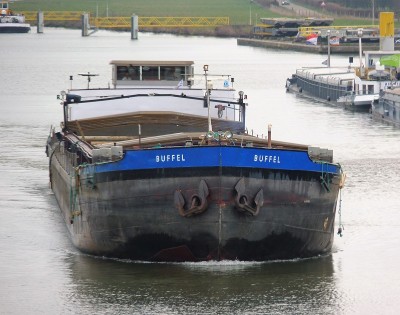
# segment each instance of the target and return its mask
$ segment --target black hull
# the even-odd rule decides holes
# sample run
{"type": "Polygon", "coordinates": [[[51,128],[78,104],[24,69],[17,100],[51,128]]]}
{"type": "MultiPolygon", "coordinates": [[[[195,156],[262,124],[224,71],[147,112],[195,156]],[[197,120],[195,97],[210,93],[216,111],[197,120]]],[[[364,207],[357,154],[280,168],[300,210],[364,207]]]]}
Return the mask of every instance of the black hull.
{"type": "Polygon", "coordinates": [[[32,29],[28,26],[11,26],[5,25],[5,23],[1,24],[0,25],[0,33],[27,33],[32,29]]]}
{"type": "Polygon", "coordinates": [[[287,80],[286,87],[287,92],[292,92],[297,95],[306,97],[311,99],[316,100],[325,104],[337,106],[353,112],[371,112],[371,103],[365,104],[341,103],[338,102],[338,98],[348,95],[349,91],[344,88],[339,88],[335,86],[331,86],[327,84],[317,83],[309,79],[300,78],[293,78],[287,80]]]}
{"type": "Polygon", "coordinates": [[[66,156],[56,156],[51,159],[51,179],[52,187],[64,217],[74,245],[82,251],[89,254],[111,257],[150,261],[171,261],[234,260],[261,261],[314,256],[330,252],[333,241],[336,204],[339,187],[337,178],[331,178],[332,183],[329,192],[321,184],[318,173],[282,170],[247,169],[233,167],[227,168],[177,169],[171,170],[163,169],[128,172],[124,171],[104,173],[93,178],[76,178],[66,172],[58,161],[66,156]],[[188,204],[191,197],[198,192],[199,183],[204,180],[209,188],[208,206],[205,212],[189,217],[182,217],[175,206],[174,192],[180,190],[188,204]],[[256,217],[240,211],[235,207],[235,186],[244,177],[246,184],[246,195],[252,200],[261,187],[264,194],[264,203],[256,217]]]}
{"type": "Polygon", "coordinates": [[[341,106],[345,109],[350,111],[357,112],[370,113],[371,111],[371,104],[357,104],[359,105],[353,104],[343,104],[345,105],[339,104],[339,106],[341,106]]]}
{"type": "Polygon", "coordinates": [[[378,103],[374,103],[372,106],[372,116],[375,120],[387,123],[400,128],[400,99],[397,94],[390,93],[386,93],[381,95],[378,103]]]}

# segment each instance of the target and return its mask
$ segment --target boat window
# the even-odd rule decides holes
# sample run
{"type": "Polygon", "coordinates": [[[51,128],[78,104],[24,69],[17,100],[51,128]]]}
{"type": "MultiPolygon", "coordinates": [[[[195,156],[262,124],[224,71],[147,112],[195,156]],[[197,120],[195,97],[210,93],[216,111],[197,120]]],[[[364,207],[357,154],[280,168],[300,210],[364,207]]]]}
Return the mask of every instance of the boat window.
{"type": "Polygon", "coordinates": [[[369,66],[374,66],[375,64],[374,60],[371,58],[369,61],[369,66]]]}
{"type": "Polygon", "coordinates": [[[161,80],[175,80],[174,73],[174,67],[171,67],[161,66],[160,69],[161,80]]]}
{"type": "Polygon", "coordinates": [[[145,81],[154,80],[159,80],[176,81],[185,80],[186,70],[186,66],[176,66],[172,65],[164,66],[140,66],[129,64],[117,66],[116,70],[116,74],[117,80],[141,80],[145,81]]]}
{"type": "Polygon", "coordinates": [[[138,66],[129,65],[127,66],[118,66],[117,69],[117,80],[140,80],[140,67],[138,66]]]}
{"type": "Polygon", "coordinates": [[[128,78],[131,80],[140,80],[140,67],[138,66],[129,65],[127,69],[128,73],[128,78]]]}
{"type": "Polygon", "coordinates": [[[374,92],[374,85],[368,85],[368,94],[373,94],[374,92]]]}
{"type": "Polygon", "coordinates": [[[165,80],[180,81],[180,80],[185,78],[184,73],[185,75],[185,67],[175,66],[160,66],[160,72],[161,80],[165,80]]]}
{"type": "Polygon", "coordinates": [[[182,67],[176,66],[174,70],[174,75],[176,80],[183,80],[181,79],[185,80],[185,67],[182,67]]]}
{"type": "Polygon", "coordinates": [[[117,80],[122,80],[128,72],[128,70],[126,66],[118,66],[117,69],[117,80]]]}
{"type": "Polygon", "coordinates": [[[142,66],[142,80],[159,80],[159,67],[157,66],[142,66]]]}

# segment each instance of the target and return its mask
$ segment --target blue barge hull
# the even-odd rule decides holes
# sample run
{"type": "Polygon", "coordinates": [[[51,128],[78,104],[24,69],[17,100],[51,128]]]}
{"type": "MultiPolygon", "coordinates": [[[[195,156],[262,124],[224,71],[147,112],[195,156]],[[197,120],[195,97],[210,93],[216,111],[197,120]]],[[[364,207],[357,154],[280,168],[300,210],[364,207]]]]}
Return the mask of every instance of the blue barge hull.
{"type": "Polygon", "coordinates": [[[120,161],[84,164],[76,168],[66,168],[70,156],[54,145],[50,161],[51,183],[74,243],[80,250],[89,254],[149,261],[193,261],[231,259],[260,261],[313,256],[328,253],[332,248],[337,198],[341,179],[340,165],[311,160],[307,151],[267,148],[254,148],[224,145],[127,150],[120,161]]]}

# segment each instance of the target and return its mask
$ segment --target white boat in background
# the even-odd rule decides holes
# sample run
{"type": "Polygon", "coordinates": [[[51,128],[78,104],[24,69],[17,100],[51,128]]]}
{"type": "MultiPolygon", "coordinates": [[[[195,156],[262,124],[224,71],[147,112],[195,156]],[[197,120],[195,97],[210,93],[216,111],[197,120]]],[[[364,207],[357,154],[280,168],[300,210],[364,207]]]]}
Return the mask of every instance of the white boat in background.
{"type": "Polygon", "coordinates": [[[0,1],[0,33],[25,33],[29,32],[31,28],[29,24],[25,22],[25,16],[18,14],[13,13],[9,7],[9,1],[0,1]]]}
{"type": "MultiPolygon", "coordinates": [[[[389,88],[400,86],[400,80],[398,80],[396,69],[380,65],[380,59],[384,56],[395,54],[397,51],[364,51],[364,61],[361,67],[352,67],[350,62],[348,67],[322,67],[310,68],[304,67],[296,70],[296,73],[292,75],[292,78],[287,79],[286,85],[286,89],[307,96],[326,102],[335,103],[347,109],[354,111],[370,111],[372,103],[378,101],[380,91],[389,88]]],[[[348,60],[352,62],[352,57],[348,60]]]]}

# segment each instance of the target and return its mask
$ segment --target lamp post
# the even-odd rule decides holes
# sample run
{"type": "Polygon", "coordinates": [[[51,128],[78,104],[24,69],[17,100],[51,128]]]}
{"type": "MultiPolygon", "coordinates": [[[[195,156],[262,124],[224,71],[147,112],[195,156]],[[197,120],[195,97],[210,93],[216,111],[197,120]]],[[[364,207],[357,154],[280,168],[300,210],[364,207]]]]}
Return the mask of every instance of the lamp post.
{"type": "Polygon", "coordinates": [[[372,25],[376,24],[375,23],[374,21],[375,19],[375,7],[374,2],[376,1],[372,0],[372,25]]]}
{"type": "Polygon", "coordinates": [[[242,91],[240,91],[238,92],[239,96],[239,104],[241,105],[242,109],[242,120],[244,124],[246,120],[246,114],[245,110],[246,104],[244,102],[244,92],[242,91]]]}
{"type": "Polygon", "coordinates": [[[359,57],[360,73],[362,77],[364,74],[364,70],[362,66],[362,43],[363,29],[361,28],[360,27],[357,31],[357,35],[359,38],[359,57]]]}
{"type": "Polygon", "coordinates": [[[327,63],[327,67],[330,68],[330,32],[332,31],[328,30],[327,31],[327,37],[328,47],[327,45],[328,49],[328,54],[327,63]]]}
{"type": "Polygon", "coordinates": [[[253,0],[250,0],[249,13],[249,25],[252,25],[252,6],[253,0]]]}
{"type": "Polygon", "coordinates": [[[207,75],[208,69],[208,65],[204,65],[203,68],[205,75],[205,85],[206,89],[205,94],[206,98],[206,102],[208,110],[208,130],[209,132],[212,131],[211,117],[210,110],[210,99],[209,95],[210,95],[208,82],[207,75]]]}

